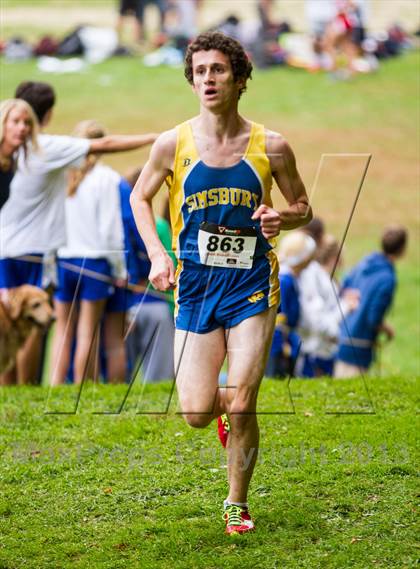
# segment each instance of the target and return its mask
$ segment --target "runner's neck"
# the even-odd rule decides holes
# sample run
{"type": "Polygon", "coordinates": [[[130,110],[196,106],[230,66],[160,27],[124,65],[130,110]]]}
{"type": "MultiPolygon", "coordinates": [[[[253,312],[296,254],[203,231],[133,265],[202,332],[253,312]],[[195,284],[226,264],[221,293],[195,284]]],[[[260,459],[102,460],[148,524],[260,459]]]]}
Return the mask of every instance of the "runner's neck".
{"type": "Polygon", "coordinates": [[[218,140],[216,141],[221,144],[230,139],[234,139],[248,128],[248,122],[237,112],[237,108],[233,113],[231,109],[225,113],[216,114],[211,112],[206,109],[201,109],[200,115],[191,121],[195,132],[206,138],[218,140]]]}

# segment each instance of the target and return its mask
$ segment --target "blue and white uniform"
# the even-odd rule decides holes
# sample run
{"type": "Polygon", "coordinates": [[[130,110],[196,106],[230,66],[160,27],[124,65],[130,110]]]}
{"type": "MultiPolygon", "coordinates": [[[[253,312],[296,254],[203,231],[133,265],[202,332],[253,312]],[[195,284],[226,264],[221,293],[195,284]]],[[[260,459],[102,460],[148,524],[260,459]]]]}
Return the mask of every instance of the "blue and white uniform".
{"type": "Polygon", "coordinates": [[[110,298],[114,291],[111,278],[125,278],[124,241],[123,226],[121,216],[119,188],[120,175],[109,167],[102,164],[96,164],[94,168],[86,174],[74,195],[66,198],[65,207],[67,241],[65,246],[58,249],[58,288],[55,295],[56,299],[62,302],[70,302],[74,299],[94,301],[110,298]]]}
{"type": "MultiPolygon", "coordinates": [[[[124,239],[125,261],[129,284],[138,284],[141,279],[147,279],[150,269],[150,261],[148,260],[146,248],[138,232],[129,200],[132,189],[128,182],[124,178],[120,178],[118,187],[120,199],[120,210],[124,234],[124,239]]],[[[136,301],[136,295],[129,288],[116,287],[115,291],[112,296],[108,299],[105,309],[105,313],[118,312],[124,312],[131,308],[136,301]]]]}
{"type": "Polygon", "coordinates": [[[177,328],[198,333],[207,333],[219,327],[229,328],[252,316],[278,304],[280,295],[277,258],[270,243],[263,237],[258,222],[251,219],[254,212],[261,204],[272,205],[270,195],[272,176],[269,160],[265,151],[265,133],[264,126],[252,123],[248,146],[242,159],[235,165],[223,168],[207,166],[199,157],[190,122],[185,122],[177,127],[177,143],[173,171],[166,181],[169,188],[170,211],[173,234],[173,248],[179,261],[177,273],[176,307],[175,314],[177,328]]]}
{"type": "Polygon", "coordinates": [[[26,284],[38,286],[46,286],[53,280],[45,269],[44,262],[49,253],[55,251],[65,244],[66,237],[64,204],[66,183],[65,174],[68,167],[79,167],[89,151],[89,140],[42,134],[38,136],[39,151],[35,152],[29,143],[29,151],[26,159],[22,148],[18,153],[18,168],[10,184],[10,195],[0,212],[0,288],[11,288],[26,284]]]}

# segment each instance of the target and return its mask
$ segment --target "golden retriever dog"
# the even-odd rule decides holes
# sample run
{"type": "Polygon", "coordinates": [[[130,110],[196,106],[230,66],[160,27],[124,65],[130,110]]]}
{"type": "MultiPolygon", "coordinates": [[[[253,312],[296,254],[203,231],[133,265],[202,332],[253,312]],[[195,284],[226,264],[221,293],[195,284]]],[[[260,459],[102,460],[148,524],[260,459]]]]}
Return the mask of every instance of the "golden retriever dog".
{"type": "Polygon", "coordinates": [[[15,363],[18,350],[23,346],[33,329],[47,329],[54,318],[53,309],[50,304],[48,294],[43,290],[37,287],[30,285],[24,285],[8,290],[0,304],[0,373],[7,371],[13,367],[15,363]]]}

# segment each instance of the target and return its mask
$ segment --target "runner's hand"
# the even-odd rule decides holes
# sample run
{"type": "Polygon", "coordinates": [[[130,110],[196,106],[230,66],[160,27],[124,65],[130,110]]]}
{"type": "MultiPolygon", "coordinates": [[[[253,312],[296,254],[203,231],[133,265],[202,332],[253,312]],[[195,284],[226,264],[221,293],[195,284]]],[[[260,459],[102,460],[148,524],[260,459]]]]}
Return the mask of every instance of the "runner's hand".
{"type": "Polygon", "coordinates": [[[174,288],[175,282],[175,272],[173,262],[167,253],[160,253],[151,259],[152,266],[149,275],[149,280],[156,289],[160,291],[166,291],[174,288]]]}
{"type": "Polygon", "coordinates": [[[275,237],[279,234],[281,227],[281,222],[280,213],[274,209],[266,205],[260,205],[254,213],[252,217],[253,220],[260,220],[261,231],[264,237],[268,239],[275,237]]]}

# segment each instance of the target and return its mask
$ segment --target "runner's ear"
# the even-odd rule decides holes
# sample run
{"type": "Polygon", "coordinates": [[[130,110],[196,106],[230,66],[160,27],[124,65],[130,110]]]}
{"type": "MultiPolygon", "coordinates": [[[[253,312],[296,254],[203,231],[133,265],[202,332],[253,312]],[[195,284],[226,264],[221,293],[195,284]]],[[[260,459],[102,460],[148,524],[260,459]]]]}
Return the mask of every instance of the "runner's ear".
{"type": "Polygon", "coordinates": [[[246,87],[246,79],[244,78],[240,78],[236,81],[237,87],[238,85],[239,91],[240,91],[246,87]]]}

